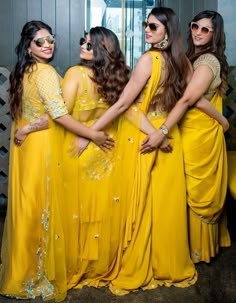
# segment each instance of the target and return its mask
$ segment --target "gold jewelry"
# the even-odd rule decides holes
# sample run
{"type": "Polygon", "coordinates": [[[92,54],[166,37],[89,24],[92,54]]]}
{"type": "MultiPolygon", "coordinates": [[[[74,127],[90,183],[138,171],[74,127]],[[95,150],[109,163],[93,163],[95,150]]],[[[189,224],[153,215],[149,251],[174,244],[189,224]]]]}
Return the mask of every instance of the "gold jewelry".
{"type": "Polygon", "coordinates": [[[164,39],[160,42],[158,43],[158,47],[159,49],[163,49],[167,47],[168,45],[168,37],[166,33],[164,39]]]}
{"type": "Polygon", "coordinates": [[[163,124],[160,126],[160,129],[165,137],[166,136],[167,136],[169,132],[168,128],[163,124]]]}

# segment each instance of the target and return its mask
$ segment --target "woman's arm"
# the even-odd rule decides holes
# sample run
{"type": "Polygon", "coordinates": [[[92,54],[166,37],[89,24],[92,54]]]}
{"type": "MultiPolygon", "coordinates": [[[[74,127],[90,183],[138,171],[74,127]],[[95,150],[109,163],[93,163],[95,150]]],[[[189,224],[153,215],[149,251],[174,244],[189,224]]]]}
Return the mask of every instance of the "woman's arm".
{"type": "Polygon", "coordinates": [[[222,125],[224,132],[226,132],[227,131],[229,127],[229,123],[227,119],[219,112],[218,112],[212,104],[206,99],[202,97],[201,99],[196,102],[195,107],[201,110],[208,115],[217,121],[222,125]]]}
{"type": "Polygon", "coordinates": [[[147,151],[153,148],[158,148],[169,131],[175,124],[179,122],[184,115],[186,111],[196,103],[205,93],[208,89],[212,81],[213,77],[213,73],[211,69],[206,65],[201,65],[195,70],[191,79],[187,86],[183,96],[182,96],[168,115],[162,127],[158,130],[147,136],[143,142],[141,148],[142,153],[147,151]]]}
{"type": "MultiPolygon", "coordinates": [[[[58,123],[70,131],[80,136],[88,138],[92,140],[99,145],[105,144],[106,142],[110,140],[107,135],[103,132],[99,132],[85,126],[81,123],[69,115],[63,99],[60,92],[60,85],[59,78],[56,72],[53,67],[48,67],[41,71],[40,72],[37,78],[36,84],[42,100],[44,100],[44,106],[46,110],[47,115],[51,117],[54,121],[58,123]]],[[[42,123],[41,117],[34,121],[34,125],[29,124],[16,131],[15,137],[17,141],[19,146],[29,133],[45,129],[46,126],[42,123]]]]}
{"type": "MultiPolygon", "coordinates": [[[[105,148],[108,148],[113,145],[113,140],[107,136],[104,132],[94,130],[85,126],[81,123],[76,120],[68,114],[55,118],[55,121],[70,131],[82,137],[88,138],[93,141],[98,145],[104,145],[105,148]]],[[[48,128],[48,115],[44,115],[35,120],[35,121],[20,128],[16,129],[14,140],[15,144],[21,145],[28,135],[31,133],[43,130],[48,128]]]]}
{"type": "Polygon", "coordinates": [[[21,145],[29,133],[38,131],[43,130],[48,128],[48,116],[49,115],[45,114],[29,124],[26,125],[17,129],[16,130],[14,136],[14,143],[17,145],[21,145]]]}
{"type": "MultiPolygon", "coordinates": [[[[136,99],[146,84],[151,75],[152,69],[152,59],[149,53],[144,53],[139,60],[132,74],[130,79],[120,97],[118,101],[107,110],[95,123],[92,127],[94,129],[99,130],[103,129],[117,117],[122,113],[126,111],[136,99]]],[[[150,129],[155,130],[151,125],[149,121],[148,122],[150,129]]]]}

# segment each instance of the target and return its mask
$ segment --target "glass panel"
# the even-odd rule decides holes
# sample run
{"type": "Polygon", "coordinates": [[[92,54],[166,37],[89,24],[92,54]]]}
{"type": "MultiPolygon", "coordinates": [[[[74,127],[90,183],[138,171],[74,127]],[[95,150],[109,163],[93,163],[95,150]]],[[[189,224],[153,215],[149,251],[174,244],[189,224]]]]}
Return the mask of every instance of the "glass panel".
{"type": "Polygon", "coordinates": [[[142,26],[142,21],[146,19],[149,12],[155,5],[155,0],[149,0],[145,1],[139,0],[86,0],[86,22],[85,29],[88,31],[91,27],[98,26],[104,26],[111,30],[118,36],[121,47],[126,57],[127,64],[132,68],[134,67],[138,59],[145,50],[144,33],[142,26]]]}

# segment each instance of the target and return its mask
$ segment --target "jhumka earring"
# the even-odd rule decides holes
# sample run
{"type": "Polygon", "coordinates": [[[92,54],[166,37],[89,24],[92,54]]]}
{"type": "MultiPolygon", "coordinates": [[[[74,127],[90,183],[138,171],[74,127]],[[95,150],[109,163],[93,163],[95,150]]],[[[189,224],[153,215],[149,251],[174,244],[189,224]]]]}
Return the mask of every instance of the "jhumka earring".
{"type": "Polygon", "coordinates": [[[32,51],[28,50],[27,53],[30,58],[32,57],[32,51]]]}
{"type": "Polygon", "coordinates": [[[158,48],[161,49],[166,48],[168,45],[168,37],[166,33],[164,38],[160,43],[159,41],[158,48]]]}

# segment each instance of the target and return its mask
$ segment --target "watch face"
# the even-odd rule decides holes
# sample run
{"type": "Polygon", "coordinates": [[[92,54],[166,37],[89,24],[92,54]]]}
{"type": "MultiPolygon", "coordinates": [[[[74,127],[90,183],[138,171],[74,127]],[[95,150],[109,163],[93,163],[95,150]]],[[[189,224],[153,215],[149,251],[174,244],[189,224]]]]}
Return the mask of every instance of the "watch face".
{"type": "Polygon", "coordinates": [[[167,129],[164,128],[163,131],[163,132],[166,136],[168,133],[167,129]]]}
{"type": "Polygon", "coordinates": [[[164,135],[167,135],[168,133],[168,129],[166,127],[162,126],[161,125],[161,129],[164,135]]]}

